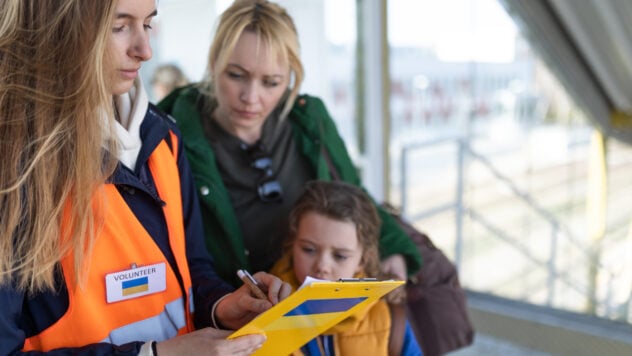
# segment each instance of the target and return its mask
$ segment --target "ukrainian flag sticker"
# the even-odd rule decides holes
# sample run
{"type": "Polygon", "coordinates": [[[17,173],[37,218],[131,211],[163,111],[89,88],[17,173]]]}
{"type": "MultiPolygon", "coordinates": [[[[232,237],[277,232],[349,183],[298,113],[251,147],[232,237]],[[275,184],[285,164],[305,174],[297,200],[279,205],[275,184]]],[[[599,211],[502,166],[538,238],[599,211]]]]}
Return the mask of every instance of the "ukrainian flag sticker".
{"type": "Polygon", "coordinates": [[[149,290],[148,277],[142,277],[122,282],[122,295],[125,296],[141,293],[149,290]]]}

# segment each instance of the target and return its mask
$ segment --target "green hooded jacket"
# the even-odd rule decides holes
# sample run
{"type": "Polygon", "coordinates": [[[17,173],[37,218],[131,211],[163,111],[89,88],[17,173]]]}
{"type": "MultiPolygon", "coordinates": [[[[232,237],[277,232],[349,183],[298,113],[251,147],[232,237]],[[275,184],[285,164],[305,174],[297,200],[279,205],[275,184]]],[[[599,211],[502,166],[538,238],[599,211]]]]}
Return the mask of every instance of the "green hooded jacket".
{"type": "MultiPolygon", "coordinates": [[[[214,153],[205,136],[198,107],[202,96],[194,84],[175,90],[158,104],[159,108],[173,116],[182,134],[185,149],[196,184],[204,226],[206,246],[214,259],[217,272],[221,277],[235,286],[242,284],[236,276],[237,269],[250,269],[240,227],[230,200],[229,195],[217,168],[214,153]]],[[[327,163],[321,152],[321,145],[325,146],[342,180],[360,186],[360,181],[357,170],[351,159],[332,119],[320,99],[306,95],[301,95],[296,100],[295,104],[287,118],[292,127],[294,139],[301,154],[314,168],[318,175],[313,179],[332,180],[327,163]]],[[[382,257],[401,253],[405,258],[409,275],[415,274],[421,266],[421,258],[415,245],[390,215],[376,204],[382,223],[380,239],[380,253],[382,257]]]]}

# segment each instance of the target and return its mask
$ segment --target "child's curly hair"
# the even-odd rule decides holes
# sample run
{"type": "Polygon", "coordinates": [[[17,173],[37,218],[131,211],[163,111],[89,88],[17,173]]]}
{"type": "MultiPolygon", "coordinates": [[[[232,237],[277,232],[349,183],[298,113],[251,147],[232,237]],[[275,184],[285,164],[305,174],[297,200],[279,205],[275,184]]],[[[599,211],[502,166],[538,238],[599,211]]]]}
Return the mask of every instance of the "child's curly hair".
{"type": "Polygon", "coordinates": [[[365,274],[369,277],[378,277],[380,269],[380,263],[378,247],[378,239],[381,225],[381,221],[372,200],[365,191],[358,187],[341,181],[311,181],[307,183],[305,191],[295,204],[289,218],[289,237],[286,244],[285,249],[290,249],[295,240],[297,231],[301,219],[307,212],[314,212],[335,220],[353,223],[356,228],[358,241],[363,250],[362,259],[365,274]]]}

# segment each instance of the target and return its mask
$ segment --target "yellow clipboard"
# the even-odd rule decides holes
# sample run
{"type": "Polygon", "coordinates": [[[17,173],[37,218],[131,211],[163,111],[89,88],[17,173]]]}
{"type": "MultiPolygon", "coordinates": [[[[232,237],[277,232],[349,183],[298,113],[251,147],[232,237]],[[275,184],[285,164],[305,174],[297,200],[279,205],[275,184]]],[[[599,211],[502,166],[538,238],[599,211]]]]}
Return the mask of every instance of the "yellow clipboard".
{"type": "Polygon", "coordinates": [[[301,288],[273,307],[260,315],[228,337],[230,339],[240,336],[256,333],[265,333],[267,340],[253,355],[288,355],[322,333],[350,316],[362,311],[384,295],[405,283],[404,281],[369,281],[361,280],[327,281],[317,281],[305,284],[301,288]]]}

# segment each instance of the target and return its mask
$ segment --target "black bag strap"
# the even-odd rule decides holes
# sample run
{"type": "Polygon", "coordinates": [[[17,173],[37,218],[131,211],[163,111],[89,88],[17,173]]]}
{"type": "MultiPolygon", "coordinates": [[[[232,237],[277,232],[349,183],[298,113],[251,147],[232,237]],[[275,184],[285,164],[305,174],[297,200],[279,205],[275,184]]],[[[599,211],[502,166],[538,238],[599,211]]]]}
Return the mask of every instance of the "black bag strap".
{"type": "Polygon", "coordinates": [[[322,138],[324,134],[323,131],[323,127],[322,120],[318,117],[318,123],[321,136],[320,142],[320,146],[321,154],[325,161],[328,167],[332,180],[342,180],[338,172],[324,143],[323,142],[322,138]]]}
{"type": "Polygon", "coordinates": [[[333,180],[341,180],[340,176],[337,171],[325,146],[321,144],[321,151],[324,158],[328,166],[330,174],[331,174],[333,180]]]}
{"type": "Polygon", "coordinates": [[[388,305],[391,317],[391,326],[388,345],[389,356],[400,356],[403,348],[406,324],[406,309],[404,304],[398,304],[388,303],[388,305]]]}

